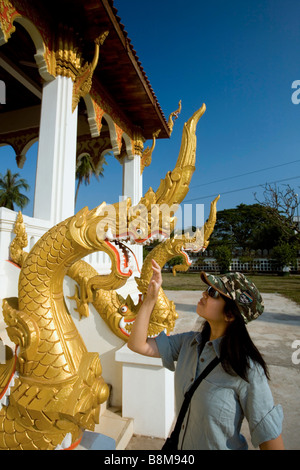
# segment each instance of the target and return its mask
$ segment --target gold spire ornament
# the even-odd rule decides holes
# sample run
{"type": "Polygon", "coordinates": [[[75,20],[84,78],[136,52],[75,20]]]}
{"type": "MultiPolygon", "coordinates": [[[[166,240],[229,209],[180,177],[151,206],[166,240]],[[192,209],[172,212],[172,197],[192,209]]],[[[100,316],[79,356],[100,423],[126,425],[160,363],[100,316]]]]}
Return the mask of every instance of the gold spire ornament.
{"type": "Polygon", "coordinates": [[[171,134],[172,134],[173,129],[175,121],[176,121],[180,113],[182,108],[181,101],[180,99],[178,106],[178,109],[170,114],[168,121],[168,126],[170,130],[171,134]]]}

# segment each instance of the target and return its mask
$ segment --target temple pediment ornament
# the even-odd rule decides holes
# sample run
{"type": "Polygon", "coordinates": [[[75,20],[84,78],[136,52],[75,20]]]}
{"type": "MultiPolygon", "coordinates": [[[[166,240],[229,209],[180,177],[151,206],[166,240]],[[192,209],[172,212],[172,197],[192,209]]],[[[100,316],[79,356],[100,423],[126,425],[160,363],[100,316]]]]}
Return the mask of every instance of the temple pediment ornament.
{"type": "MultiPolygon", "coordinates": [[[[151,147],[147,147],[141,154],[141,175],[146,167],[150,166],[152,159],[152,155],[156,145],[156,140],[161,131],[161,129],[159,129],[153,133],[153,139],[151,147]]],[[[182,109],[181,100],[180,100],[178,105],[178,109],[170,114],[168,121],[168,126],[172,134],[173,129],[175,122],[177,119],[182,109]]]]}
{"type": "Polygon", "coordinates": [[[16,29],[14,23],[16,19],[23,25],[22,18],[32,23],[24,25],[27,29],[31,29],[30,34],[35,30],[40,36],[43,44],[43,53],[39,52],[35,58],[41,74],[45,79],[45,69],[47,69],[46,75],[48,79],[54,78],[59,75],[70,77],[74,83],[73,92],[72,111],[75,110],[81,97],[84,97],[91,89],[93,74],[98,63],[100,47],[104,42],[109,33],[108,31],[103,32],[100,36],[95,39],[95,48],[94,57],[92,63],[84,62],[81,55],[80,49],[76,43],[74,31],[70,28],[60,26],[56,36],[57,39],[53,40],[53,34],[47,25],[42,23],[39,17],[32,6],[29,9],[27,3],[20,0],[15,1],[5,0],[0,0],[0,44],[6,43],[9,39],[16,29]]]}
{"type": "Polygon", "coordinates": [[[108,31],[103,32],[100,36],[95,39],[95,48],[94,57],[92,63],[83,62],[80,52],[74,41],[74,30],[62,27],[60,29],[57,44],[55,50],[55,62],[56,60],[55,76],[60,75],[71,78],[74,82],[73,89],[72,112],[75,110],[81,98],[85,97],[90,92],[92,84],[92,77],[98,63],[100,47],[103,45],[109,33],[108,31]]]}
{"type": "MultiPolygon", "coordinates": [[[[58,76],[69,77],[73,82],[72,113],[76,109],[81,98],[85,100],[88,111],[88,120],[91,134],[86,139],[100,137],[103,117],[108,124],[111,143],[107,148],[113,151],[114,155],[120,159],[125,152],[130,157],[136,154],[141,155],[143,151],[143,138],[134,130],[132,125],[103,88],[99,82],[95,83],[92,78],[99,61],[100,49],[109,34],[108,30],[103,32],[95,39],[94,57],[91,63],[84,60],[81,49],[81,42],[72,28],[60,25],[54,36],[47,23],[42,20],[33,7],[29,9],[27,3],[22,0],[0,0],[0,45],[7,42],[16,29],[15,21],[23,25],[31,37],[35,44],[37,52],[34,57],[41,75],[46,81],[53,80],[58,76]]],[[[35,128],[33,137],[31,130],[17,132],[17,135],[2,136],[1,141],[13,146],[16,152],[18,166],[21,168],[26,158],[23,148],[27,149],[28,143],[38,136],[35,128]]],[[[92,146],[96,149],[99,145],[99,138],[98,143],[92,146]]],[[[97,156],[93,153],[93,157],[97,160],[97,156]]]]}
{"type": "Polygon", "coordinates": [[[0,13],[1,33],[0,31],[2,42],[7,42],[11,35],[15,31],[15,27],[13,24],[14,20],[21,15],[16,9],[14,5],[8,0],[0,0],[0,13]]]}

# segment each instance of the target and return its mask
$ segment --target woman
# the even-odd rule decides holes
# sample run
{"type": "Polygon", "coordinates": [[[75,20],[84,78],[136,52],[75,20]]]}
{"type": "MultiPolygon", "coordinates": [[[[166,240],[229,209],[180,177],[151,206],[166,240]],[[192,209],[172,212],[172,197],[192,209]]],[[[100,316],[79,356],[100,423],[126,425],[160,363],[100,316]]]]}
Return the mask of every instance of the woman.
{"type": "Polygon", "coordinates": [[[161,357],[165,367],[175,371],[174,362],[177,362],[175,376],[175,386],[176,406],[178,411],[184,399],[184,394],[204,369],[217,355],[221,361],[200,384],[193,396],[180,433],[178,449],[198,450],[213,449],[229,449],[236,450],[248,448],[246,439],[239,433],[244,416],[248,421],[253,445],[263,450],[284,450],[281,434],[283,416],[281,405],[274,406],[272,395],[268,383],[268,372],[266,364],[251,340],[246,328],[245,324],[259,316],[263,311],[263,304],[260,294],[253,283],[240,273],[233,273],[223,276],[215,276],[201,273],[201,278],[209,287],[204,293],[196,308],[197,314],[206,320],[202,332],[191,332],[168,336],[162,333],[156,338],[147,338],[147,332],[150,316],[156,302],[159,289],[162,283],[160,266],[152,259],[153,275],[144,301],[135,321],[128,344],[129,349],[147,356],[161,357]]]}

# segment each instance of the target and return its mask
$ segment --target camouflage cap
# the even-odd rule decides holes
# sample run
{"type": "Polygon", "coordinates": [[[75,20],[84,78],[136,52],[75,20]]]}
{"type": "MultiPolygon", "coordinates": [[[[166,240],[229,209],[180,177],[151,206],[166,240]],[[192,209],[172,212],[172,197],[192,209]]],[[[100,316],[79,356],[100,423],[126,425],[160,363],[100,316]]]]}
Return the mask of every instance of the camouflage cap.
{"type": "Polygon", "coordinates": [[[201,272],[200,276],[203,282],[215,288],[218,292],[234,301],[238,308],[246,324],[247,323],[255,319],[263,313],[264,307],[263,301],[260,293],[253,282],[246,278],[242,273],[236,272],[218,276],[201,272]]]}

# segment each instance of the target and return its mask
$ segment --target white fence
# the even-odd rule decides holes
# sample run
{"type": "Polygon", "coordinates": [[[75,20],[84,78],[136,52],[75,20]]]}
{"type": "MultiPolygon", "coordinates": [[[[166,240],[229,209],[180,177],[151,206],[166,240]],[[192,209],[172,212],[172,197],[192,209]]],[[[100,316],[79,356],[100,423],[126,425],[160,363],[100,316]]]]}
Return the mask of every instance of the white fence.
{"type": "MultiPolygon", "coordinates": [[[[282,271],[278,268],[274,268],[274,260],[265,258],[256,258],[250,263],[242,263],[239,258],[233,258],[230,267],[230,271],[247,272],[255,271],[256,272],[271,272],[282,271]]],[[[215,258],[203,258],[203,262],[198,262],[198,264],[193,263],[190,270],[195,271],[205,271],[220,272],[220,267],[216,262],[215,258]]],[[[291,271],[295,271],[300,272],[300,258],[298,258],[296,266],[291,266],[291,271]]]]}

